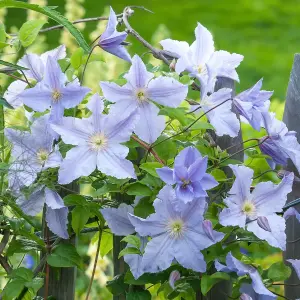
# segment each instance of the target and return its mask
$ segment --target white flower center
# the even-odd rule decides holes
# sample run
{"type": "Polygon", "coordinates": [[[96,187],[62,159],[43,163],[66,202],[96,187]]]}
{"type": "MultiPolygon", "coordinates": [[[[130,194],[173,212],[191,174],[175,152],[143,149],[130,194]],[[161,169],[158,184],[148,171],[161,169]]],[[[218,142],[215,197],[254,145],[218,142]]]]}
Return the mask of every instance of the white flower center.
{"type": "Polygon", "coordinates": [[[147,97],[148,99],[147,95],[146,90],[142,88],[140,88],[136,90],[135,94],[138,101],[138,102],[142,102],[147,101],[147,97]]]}
{"type": "Polygon", "coordinates": [[[253,202],[252,202],[248,200],[246,200],[243,205],[242,208],[243,213],[248,217],[254,217],[256,213],[256,208],[253,202]]]}
{"type": "Polygon", "coordinates": [[[49,153],[47,150],[43,149],[39,149],[37,153],[37,158],[38,160],[41,164],[46,163],[44,162],[48,159],[49,153]]]}
{"type": "Polygon", "coordinates": [[[53,102],[58,102],[61,98],[62,95],[60,91],[56,89],[54,89],[52,93],[52,96],[53,102]]]}
{"type": "Polygon", "coordinates": [[[180,219],[175,219],[177,220],[171,220],[168,225],[168,231],[171,236],[171,237],[175,238],[179,238],[183,235],[185,228],[184,222],[180,219]]]}
{"type": "Polygon", "coordinates": [[[89,140],[89,144],[92,150],[94,151],[98,151],[104,149],[107,145],[108,141],[106,136],[102,133],[97,133],[92,136],[91,136],[89,140]]]}

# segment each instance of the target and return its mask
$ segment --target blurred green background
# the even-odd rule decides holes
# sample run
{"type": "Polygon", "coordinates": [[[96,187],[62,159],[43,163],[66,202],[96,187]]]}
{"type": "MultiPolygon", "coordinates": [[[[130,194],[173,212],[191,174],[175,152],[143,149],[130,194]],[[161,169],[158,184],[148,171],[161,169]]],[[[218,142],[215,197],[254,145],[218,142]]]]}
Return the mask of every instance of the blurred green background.
{"type": "MultiPolygon", "coordinates": [[[[262,77],[264,77],[264,89],[274,91],[271,110],[276,111],[278,118],[281,118],[285,96],[294,54],[300,51],[300,0],[187,0],[183,1],[167,0],[121,0],[115,1],[83,0],[30,0],[29,3],[54,6],[70,20],[91,17],[108,16],[110,4],[118,15],[126,5],[142,5],[154,12],[154,14],[141,10],[136,9],[130,21],[133,27],[147,40],[157,47],[160,40],[168,37],[179,40],[184,40],[190,43],[194,40],[194,32],[197,22],[200,22],[214,34],[216,48],[238,53],[246,56],[238,70],[241,82],[237,87],[238,92],[251,86],[262,77]]],[[[96,50],[102,61],[93,61],[88,66],[84,82],[95,91],[99,89],[98,81],[116,78],[123,72],[128,69],[129,64],[118,59],[109,54],[96,50]]],[[[80,237],[78,250],[85,263],[85,270],[79,270],[76,283],[77,293],[77,299],[83,299],[86,292],[96,251],[96,245],[97,235],[88,234],[80,237]]],[[[42,53],[47,50],[52,49],[63,43],[67,46],[70,55],[77,49],[77,44],[67,31],[58,30],[39,35],[35,43],[29,48],[28,52],[42,53]]],[[[109,292],[104,288],[106,280],[110,279],[112,274],[111,254],[99,259],[95,280],[92,291],[92,299],[111,299],[109,292]]],[[[0,20],[5,24],[7,33],[16,32],[27,19],[45,18],[37,13],[13,9],[4,10],[0,11],[0,20]]],[[[106,21],[82,24],[78,25],[89,43],[103,32],[106,21]]],[[[18,52],[10,48],[5,48],[2,59],[8,61],[15,62],[23,55],[23,51],[18,52]]],[[[128,40],[133,44],[128,48],[132,56],[134,53],[143,54],[148,51],[130,36],[128,40]]],[[[271,263],[281,260],[281,254],[277,253],[265,260],[265,268],[271,263]]],[[[148,55],[144,55],[143,60],[149,60],[154,64],[161,63],[148,55]]],[[[252,136],[254,132],[244,127],[243,131],[244,137],[252,136]]],[[[111,234],[106,235],[108,250],[112,247],[111,234]]],[[[0,85],[7,85],[7,77],[1,76],[0,85]]],[[[82,187],[83,194],[89,193],[89,188],[82,187]]],[[[45,26],[57,25],[53,22],[49,21],[45,26]]],[[[154,286],[149,290],[153,292],[158,287],[154,286]]],[[[5,283],[0,281],[0,286],[5,283]]]]}
{"type": "MultiPolygon", "coordinates": [[[[197,21],[200,22],[211,30],[214,36],[217,49],[221,49],[242,54],[246,57],[238,70],[241,80],[238,90],[246,89],[263,76],[265,89],[274,90],[274,96],[284,100],[286,89],[294,54],[300,51],[300,0],[188,0],[184,1],[164,0],[105,0],[101,1],[95,0],[73,0],[69,1],[55,0],[41,1],[37,0],[28,2],[46,4],[58,7],[60,12],[74,18],[93,17],[102,15],[106,6],[111,5],[117,13],[121,12],[126,5],[142,5],[155,12],[153,14],[137,10],[131,21],[133,26],[140,32],[143,37],[150,41],[155,31],[163,24],[165,32],[174,39],[192,42],[194,38],[194,31],[197,21]]],[[[25,11],[12,9],[7,12],[6,21],[7,26],[21,26],[27,16],[25,11]]],[[[61,34],[60,30],[46,34],[46,42],[50,48],[57,46],[61,34]]],[[[146,50],[135,41],[131,40],[133,44],[129,52],[142,54],[146,50]]],[[[90,33],[96,29],[97,23],[87,23],[83,31],[87,39],[90,33]]]]}

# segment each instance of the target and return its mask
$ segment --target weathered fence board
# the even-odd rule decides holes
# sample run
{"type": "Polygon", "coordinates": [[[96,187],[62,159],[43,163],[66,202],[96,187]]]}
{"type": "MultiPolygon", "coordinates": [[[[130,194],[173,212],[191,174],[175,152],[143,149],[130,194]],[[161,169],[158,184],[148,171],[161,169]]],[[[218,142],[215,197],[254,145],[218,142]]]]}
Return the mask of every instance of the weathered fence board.
{"type": "MultiPolygon", "coordinates": [[[[297,138],[300,142],[300,54],[295,54],[293,65],[289,81],[283,120],[286,124],[289,130],[297,131],[297,138]]],[[[285,258],[300,259],[300,225],[295,217],[290,217],[286,225],[287,243],[287,248],[285,254],[285,258]],[[297,240],[297,242],[291,243],[289,242],[297,240]]],[[[300,285],[296,286],[285,286],[285,296],[290,299],[300,298],[300,285]]],[[[288,197],[288,202],[300,198],[300,182],[294,182],[293,190],[288,197]]],[[[293,269],[292,276],[285,282],[288,284],[300,284],[300,282],[296,274],[293,269]]],[[[290,161],[286,169],[293,172],[297,175],[297,171],[290,161]]],[[[300,211],[300,205],[294,207],[300,211]]]]}

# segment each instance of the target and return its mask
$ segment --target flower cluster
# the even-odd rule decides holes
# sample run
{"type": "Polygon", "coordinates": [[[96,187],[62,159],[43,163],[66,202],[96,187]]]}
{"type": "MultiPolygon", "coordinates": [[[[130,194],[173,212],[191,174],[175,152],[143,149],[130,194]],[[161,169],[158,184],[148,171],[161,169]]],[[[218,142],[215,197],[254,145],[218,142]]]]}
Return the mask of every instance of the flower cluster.
{"type": "MultiPolygon", "coordinates": [[[[177,155],[167,158],[164,166],[159,166],[152,160],[147,161],[149,152],[156,158],[155,146],[189,130],[198,120],[200,110],[207,117],[209,128],[213,128],[217,136],[237,137],[240,133],[240,120],[251,125],[255,131],[265,130],[266,135],[257,140],[257,146],[273,170],[278,165],[286,165],[290,158],[300,173],[300,148],[295,132],[291,131],[269,111],[271,92],[262,90],[262,79],[249,89],[234,96],[230,88],[215,89],[218,77],[225,77],[240,82],[236,69],[243,59],[242,55],[215,49],[212,34],[199,22],[195,30],[196,40],[190,45],[185,42],[168,39],[161,41],[164,52],[174,59],[173,65],[175,72],[160,72],[158,76],[154,71],[149,69],[138,55],[131,57],[125,48],[127,33],[117,31],[118,19],[112,8],[107,26],[99,39],[98,47],[132,64],[124,77],[125,84],[121,85],[114,82],[100,82],[103,97],[82,85],[76,77],[69,82],[58,61],[66,57],[65,47],[61,46],[40,56],[28,53],[17,63],[24,67],[27,82],[15,81],[8,88],[4,96],[14,108],[24,106],[26,110],[33,110],[33,120],[26,131],[6,127],[5,136],[12,146],[10,167],[8,173],[8,184],[19,206],[26,215],[34,216],[45,208],[45,219],[50,230],[58,236],[66,240],[69,236],[68,205],[77,205],[87,211],[87,219],[95,207],[85,199],[66,204],[57,191],[59,185],[66,185],[83,178],[91,180],[95,177],[103,185],[110,181],[124,194],[135,186],[144,186],[140,192],[127,194],[142,196],[133,205],[131,198],[120,204],[111,201],[109,186],[106,194],[108,198],[97,207],[95,215],[104,219],[113,234],[127,237],[128,246],[122,252],[135,280],[146,273],[156,273],[164,271],[174,265],[196,272],[205,273],[215,259],[215,267],[219,272],[234,273],[239,277],[246,276],[249,282],[242,282],[240,289],[241,299],[277,298],[263,283],[260,273],[256,268],[237,259],[226,245],[227,238],[242,233],[267,242],[270,246],[286,250],[285,220],[294,215],[300,220],[299,214],[293,207],[280,216],[294,181],[294,174],[286,172],[280,183],[261,182],[252,187],[254,170],[239,164],[228,164],[234,175],[233,185],[226,177],[221,186],[214,169],[224,174],[221,163],[229,158],[226,152],[216,148],[213,156],[201,155],[203,148],[194,136],[189,140],[179,139],[174,143],[177,155]],[[169,125],[178,115],[173,111],[187,108],[188,102],[192,105],[184,116],[183,123],[193,120],[188,127],[176,129],[169,125]],[[181,79],[185,71],[199,92],[200,102],[186,101],[191,83],[186,83],[181,79]],[[216,247],[223,250],[223,263],[226,255],[226,266],[219,262],[215,257],[207,259],[216,247]],[[131,154],[139,145],[147,150],[143,167],[140,159],[131,154]],[[148,212],[139,212],[138,208],[146,198],[152,209],[148,212]],[[168,110],[174,113],[168,124],[163,112],[168,110]],[[143,171],[150,169],[148,163],[156,166],[144,177],[143,171]],[[84,108],[77,114],[79,103],[84,108]]],[[[182,277],[179,271],[170,270],[169,285],[175,290],[182,277]]],[[[299,275],[299,261],[289,260],[299,275]]]]}

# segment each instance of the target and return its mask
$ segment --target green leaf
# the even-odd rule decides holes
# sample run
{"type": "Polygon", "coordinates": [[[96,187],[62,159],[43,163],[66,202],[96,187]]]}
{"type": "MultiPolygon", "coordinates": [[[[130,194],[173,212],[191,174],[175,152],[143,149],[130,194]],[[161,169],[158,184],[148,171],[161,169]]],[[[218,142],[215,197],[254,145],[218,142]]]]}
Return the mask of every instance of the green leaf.
{"type": "Polygon", "coordinates": [[[127,283],[126,285],[124,282],[124,274],[120,274],[120,275],[115,276],[113,280],[109,281],[108,281],[106,286],[109,291],[114,295],[116,296],[121,294],[125,292],[128,288],[129,287],[127,283]]]}
{"type": "Polygon", "coordinates": [[[83,48],[86,53],[89,53],[90,49],[90,48],[80,32],[74,25],[58,12],[53,9],[53,7],[43,7],[35,4],[31,4],[24,2],[12,0],[2,0],[4,1],[0,1],[0,8],[10,7],[13,8],[17,8],[28,9],[36,11],[45,15],[62,25],[72,34],[78,43],[81,48],[83,48]]]}
{"type": "Polygon", "coordinates": [[[212,129],[213,131],[214,127],[209,123],[204,121],[197,121],[196,123],[191,126],[190,130],[197,130],[212,129]]]}
{"type": "Polygon", "coordinates": [[[179,80],[180,80],[181,83],[186,85],[190,85],[194,82],[193,81],[189,75],[183,75],[185,76],[181,76],[179,80]]]}
{"type": "Polygon", "coordinates": [[[24,281],[22,279],[18,279],[10,282],[6,285],[3,291],[3,300],[11,300],[18,296],[21,292],[23,289],[24,285],[24,281]]]}
{"type": "Polygon", "coordinates": [[[77,205],[72,211],[72,227],[74,231],[78,236],[80,232],[83,229],[89,218],[90,212],[90,208],[89,210],[88,206],[77,205]]]}
{"type": "Polygon", "coordinates": [[[88,205],[88,203],[84,197],[80,195],[71,194],[69,195],[68,195],[63,198],[65,205],[69,206],[76,205],[80,205],[85,206],[83,205],[88,205]]]}
{"type": "Polygon", "coordinates": [[[283,281],[289,278],[291,274],[291,268],[283,263],[284,262],[279,262],[272,264],[268,271],[268,278],[269,278],[274,281],[283,281]]]}
{"type": "Polygon", "coordinates": [[[10,109],[14,109],[14,107],[9,104],[5,98],[1,97],[0,98],[0,105],[1,105],[10,109]]]}
{"type": "Polygon", "coordinates": [[[132,274],[130,270],[128,270],[125,275],[124,282],[128,284],[135,285],[140,285],[151,284],[155,284],[161,282],[163,282],[168,279],[169,276],[170,275],[163,272],[157,273],[146,273],[139,277],[140,278],[135,279],[132,274]]]}
{"type": "Polygon", "coordinates": [[[21,268],[14,269],[9,275],[10,278],[13,279],[19,279],[24,281],[25,282],[30,282],[32,280],[33,276],[33,272],[30,270],[23,267],[19,267],[21,268]]]}
{"type": "Polygon", "coordinates": [[[187,125],[189,120],[189,115],[186,115],[186,110],[183,108],[173,108],[165,107],[161,109],[159,113],[161,115],[165,115],[171,118],[172,119],[178,120],[182,125],[187,125]]]}
{"type": "Polygon", "coordinates": [[[72,267],[77,266],[81,269],[82,263],[82,262],[81,258],[77,252],[75,247],[73,245],[62,243],[64,244],[59,244],[47,258],[47,263],[53,267],[72,267]]]}
{"type": "Polygon", "coordinates": [[[152,202],[149,197],[145,197],[141,199],[140,199],[138,203],[134,208],[134,214],[137,216],[144,218],[148,217],[150,214],[154,213],[154,208],[152,202]]]}
{"type": "Polygon", "coordinates": [[[72,55],[70,59],[71,64],[74,69],[78,69],[81,65],[83,60],[84,50],[82,48],[78,48],[72,55]]]}
{"type": "Polygon", "coordinates": [[[150,188],[149,187],[138,182],[134,183],[133,183],[127,186],[126,192],[128,195],[145,196],[151,196],[152,194],[152,192],[150,188]]]}
{"type": "Polygon", "coordinates": [[[204,296],[208,293],[213,286],[217,283],[224,280],[230,280],[230,275],[226,273],[220,272],[216,272],[215,274],[209,275],[204,274],[201,279],[201,291],[204,296]]]}
{"type": "Polygon", "coordinates": [[[25,239],[20,239],[16,240],[12,240],[10,243],[6,253],[7,256],[11,256],[16,253],[26,253],[33,250],[35,251],[39,251],[42,249],[39,244],[36,243],[32,241],[25,239]]]}
{"type": "Polygon", "coordinates": [[[125,248],[121,251],[120,252],[118,258],[119,258],[125,255],[130,254],[137,254],[141,255],[141,253],[139,249],[132,247],[127,247],[125,248]]]}
{"type": "Polygon", "coordinates": [[[20,29],[19,32],[19,38],[21,43],[23,47],[27,47],[32,44],[35,40],[40,30],[46,22],[45,20],[37,19],[33,20],[30,20],[24,23],[20,29]]]}
{"type": "Polygon", "coordinates": [[[160,187],[158,188],[162,187],[163,184],[161,180],[160,179],[149,174],[146,174],[145,177],[142,178],[139,182],[145,185],[153,187],[160,187]]]}
{"type": "Polygon", "coordinates": [[[211,173],[210,174],[214,177],[216,181],[225,181],[227,180],[227,176],[226,176],[225,172],[220,169],[213,169],[211,173]]]}
{"type": "Polygon", "coordinates": [[[177,152],[177,148],[175,142],[174,143],[172,139],[164,140],[168,137],[166,135],[162,135],[157,139],[156,143],[163,141],[163,142],[158,145],[154,147],[154,149],[157,153],[160,158],[166,161],[169,159],[173,159],[176,156],[177,152]]]}
{"type": "Polygon", "coordinates": [[[133,235],[129,235],[125,237],[120,241],[128,242],[127,243],[132,245],[138,249],[140,249],[141,245],[141,241],[140,240],[137,236],[133,235]]]}
{"type": "Polygon", "coordinates": [[[34,293],[37,293],[44,284],[44,279],[42,278],[37,278],[39,277],[35,278],[30,282],[26,283],[25,282],[25,286],[32,289],[34,293]]]}
{"type": "Polygon", "coordinates": [[[147,290],[142,290],[140,291],[133,291],[126,294],[126,300],[151,300],[151,293],[147,290]]]}
{"type": "Polygon", "coordinates": [[[100,248],[100,253],[101,257],[103,257],[109,253],[112,250],[113,246],[113,234],[110,232],[103,231],[102,234],[100,248]]]}
{"type": "Polygon", "coordinates": [[[151,175],[155,177],[159,178],[159,177],[156,171],[156,168],[161,168],[164,166],[160,163],[156,162],[146,162],[148,163],[144,163],[140,165],[140,169],[144,170],[145,171],[151,175]]]}
{"type": "Polygon", "coordinates": [[[3,23],[1,21],[0,23],[0,42],[5,43],[7,35],[5,31],[5,27],[3,23]]]}
{"type": "Polygon", "coordinates": [[[1,60],[0,61],[0,65],[2,65],[18,70],[28,70],[27,68],[23,67],[20,66],[12,63],[1,60]]]}

